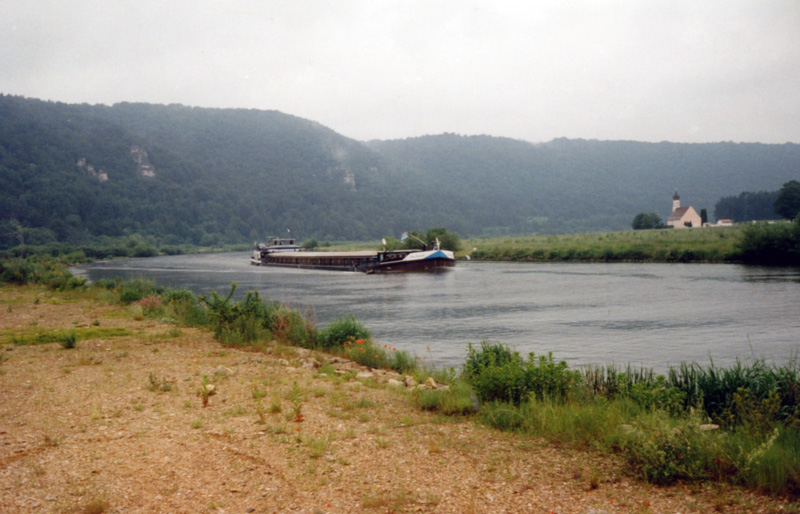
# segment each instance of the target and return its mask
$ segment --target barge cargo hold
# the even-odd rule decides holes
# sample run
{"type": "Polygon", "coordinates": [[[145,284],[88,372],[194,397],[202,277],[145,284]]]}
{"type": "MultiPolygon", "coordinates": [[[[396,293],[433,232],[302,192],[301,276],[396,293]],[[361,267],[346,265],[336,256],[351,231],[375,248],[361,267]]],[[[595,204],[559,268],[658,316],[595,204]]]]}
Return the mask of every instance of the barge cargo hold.
{"type": "Polygon", "coordinates": [[[437,244],[432,250],[392,250],[336,252],[311,252],[303,251],[289,239],[269,239],[267,244],[259,244],[250,260],[253,265],[364,272],[368,273],[394,273],[444,270],[455,265],[454,252],[439,249],[437,244]]]}

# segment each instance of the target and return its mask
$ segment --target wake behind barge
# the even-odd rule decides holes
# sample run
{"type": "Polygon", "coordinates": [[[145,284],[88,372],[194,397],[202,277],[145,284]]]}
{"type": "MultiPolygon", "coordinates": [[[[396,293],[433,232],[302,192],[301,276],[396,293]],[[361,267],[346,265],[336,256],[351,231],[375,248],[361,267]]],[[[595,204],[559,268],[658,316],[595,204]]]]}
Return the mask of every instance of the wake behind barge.
{"type": "Polygon", "coordinates": [[[266,243],[258,244],[250,260],[251,264],[259,266],[274,266],[313,269],[322,269],[371,273],[395,273],[429,271],[438,271],[455,266],[454,252],[440,249],[436,243],[431,250],[414,250],[416,249],[337,252],[314,252],[304,251],[296,244],[294,239],[285,239],[269,238],[266,243]]]}

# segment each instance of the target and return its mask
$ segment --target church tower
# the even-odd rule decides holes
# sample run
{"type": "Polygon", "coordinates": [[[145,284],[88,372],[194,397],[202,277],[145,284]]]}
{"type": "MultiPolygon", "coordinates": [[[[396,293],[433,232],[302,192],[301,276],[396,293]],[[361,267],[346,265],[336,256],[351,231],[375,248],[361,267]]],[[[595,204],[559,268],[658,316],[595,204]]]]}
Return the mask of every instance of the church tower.
{"type": "Polygon", "coordinates": [[[675,212],[679,207],[680,209],[680,198],[676,188],[673,198],[673,212],[675,212]]]}

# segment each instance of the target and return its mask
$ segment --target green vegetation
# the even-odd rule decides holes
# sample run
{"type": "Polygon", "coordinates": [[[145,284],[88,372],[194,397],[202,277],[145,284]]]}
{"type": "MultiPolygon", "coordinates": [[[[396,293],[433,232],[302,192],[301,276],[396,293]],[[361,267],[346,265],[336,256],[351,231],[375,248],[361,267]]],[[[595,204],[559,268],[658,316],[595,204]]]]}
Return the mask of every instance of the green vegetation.
{"type": "Polygon", "coordinates": [[[743,262],[751,264],[774,265],[791,265],[796,266],[800,265],[800,213],[793,223],[767,224],[750,225],[745,228],[737,247],[740,253],[740,258],[743,262]]]}
{"type": "Polygon", "coordinates": [[[318,332],[317,337],[317,341],[320,348],[327,350],[342,346],[349,341],[362,340],[367,340],[371,338],[371,332],[367,329],[361,323],[357,322],[353,316],[349,316],[332,321],[326,328],[318,332]]]}
{"type": "Polygon", "coordinates": [[[539,435],[555,440],[621,454],[641,478],[654,483],[665,484],[680,480],[721,480],[746,485],[777,494],[800,495],[800,365],[793,363],[783,367],[771,367],[760,361],[725,369],[687,365],[671,370],[667,376],[657,375],[648,370],[620,371],[612,367],[589,368],[581,372],[567,369],[566,364],[553,362],[552,357],[525,360],[503,345],[483,342],[479,351],[471,347],[461,378],[470,384],[483,402],[477,415],[482,421],[499,429],[539,435]]]}
{"type": "Polygon", "coordinates": [[[79,277],[74,277],[67,269],[68,265],[75,262],[80,256],[68,255],[62,257],[40,256],[33,256],[26,258],[0,258],[0,283],[24,284],[33,283],[45,285],[51,289],[65,291],[83,287],[86,283],[86,279],[79,277]]]}
{"type": "Polygon", "coordinates": [[[665,228],[662,218],[658,214],[650,212],[652,213],[640,213],[635,216],[632,222],[631,227],[635,230],[645,230],[650,229],[665,228]]]}
{"type": "Polygon", "coordinates": [[[502,345],[494,345],[483,341],[480,350],[476,350],[470,343],[466,361],[464,365],[464,377],[472,386],[478,398],[484,402],[503,402],[517,405],[531,398],[542,399],[549,398],[561,400],[568,397],[580,378],[579,373],[568,370],[565,362],[554,362],[552,355],[536,357],[533,353],[524,360],[519,354],[502,345]]]}
{"type": "Polygon", "coordinates": [[[75,349],[77,346],[77,337],[74,329],[69,331],[63,332],[58,335],[57,340],[61,346],[65,349],[75,349]]]}
{"type": "Polygon", "coordinates": [[[743,192],[736,196],[727,196],[720,199],[715,205],[714,214],[716,219],[729,219],[735,222],[747,222],[755,220],[774,220],[780,218],[773,207],[778,196],[778,191],[760,191],[758,192],[743,192]]]}
{"type": "Polygon", "coordinates": [[[740,250],[737,244],[745,230],[745,226],[737,225],[732,227],[710,227],[687,230],[642,230],[619,232],[497,238],[465,240],[464,246],[475,249],[470,254],[472,259],[498,261],[521,261],[525,262],[548,261],[593,261],[604,262],[627,261],[676,262],[733,262],[741,259],[740,250]]]}
{"type": "Polygon", "coordinates": [[[312,121],[274,111],[215,109],[123,103],[111,106],[63,104],[0,94],[0,249],[18,248],[22,256],[37,247],[62,252],[61,244],[80,249],[90,258],[181,253],[187,245],[210,247],[246,243],[285,233],[287,227],[307,241],[376,240],[416,227],[444,226],[466,236],[568,233],[626,229],[635,213],[655,211],[667,215],[673,186],[686,192],[686,201],[700,210],[735,192],[768,189],[797,178],[800,145],[650,143],[559,139],[541,144],[496,137],[446,134],[391,141],[356,142],[312,121]]]}
{"type": "Polygon", "coordinates": [[[461,250],[461,240],[458,234],[449,231],[442,227],[435,227],[425,231],[410,231],[403,234],[404,241],[397,241],[392,238],[388,238],[387,248],[392,249],[398,248],[413,249],[431,248],[431,245],[438,240],[441,248],[446,250],[457,251],[461,250]]]}
{"type": "Polygon", "coordinates": [[[89,328],[77,328],[66,331],[62,330],[45,330],[38,328],[5,332],[0,332],[0,341],[11,343],[17,345],[37,345],[58,342],[63,345],[76,345],[78,341],[103,338],[123,337],[131,335],[130,331],[123,328],[101,327],[93,327],[89,328]]]}
{"type": "Polygon", "coordinates": [[[774,205],[775,212],[787,219],[795,219],[800,213],[800,182],[796,180],[791,180],[783,185],[778,192],[774,205]]]}
{"type": "Polygon", "coordinates": [[[230,293],[224,299],[214,290],[209,296],[201,295],[199,299],[206,309],[208,321],[213,329],[216,337],[225,345],[242,345],[274,339],[287,343],[309,348],[313,348],[315,344],[316,330],[299,312],[289,309],[277,302],[266,302],[261,300],[257,291],[249,291],[242,302],[231,302],[237,284],[233,282],[230,293]]]}

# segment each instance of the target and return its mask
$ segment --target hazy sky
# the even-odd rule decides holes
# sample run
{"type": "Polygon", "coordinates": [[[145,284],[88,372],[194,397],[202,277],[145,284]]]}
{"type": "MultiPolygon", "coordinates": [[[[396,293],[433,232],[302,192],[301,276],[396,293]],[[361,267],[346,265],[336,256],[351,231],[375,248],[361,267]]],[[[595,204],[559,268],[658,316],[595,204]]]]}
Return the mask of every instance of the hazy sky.
{"type": "Polygon", "coordinates": [[[358,0],[305,1],[239,0],[0,0],[0,93],[75,103],[150,102],[212,107],[272,109],[317,121],[344,135],[361,140],[401,138],[446,132],[503,136],[538,142],[558,137],[683,142],[734,141],[775,143],[800,142],[800,0],[646,0],[618,1],[522,0],[518,1],[358,0]]]}

